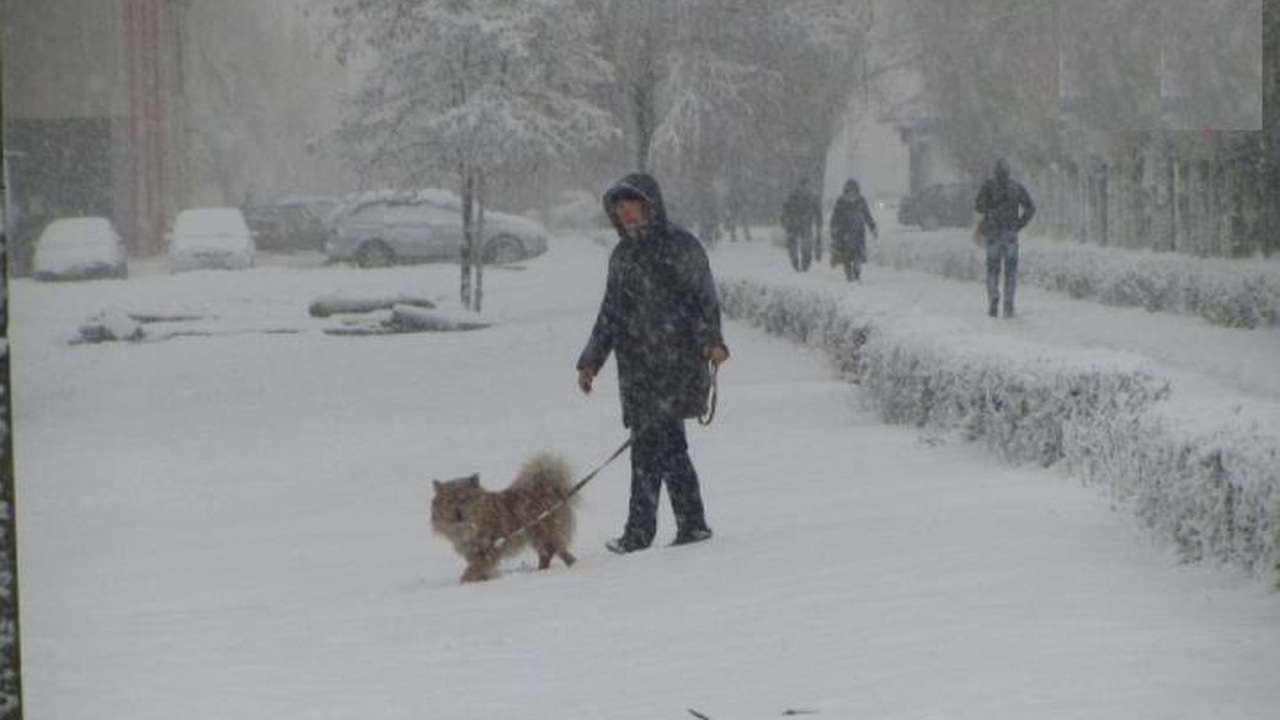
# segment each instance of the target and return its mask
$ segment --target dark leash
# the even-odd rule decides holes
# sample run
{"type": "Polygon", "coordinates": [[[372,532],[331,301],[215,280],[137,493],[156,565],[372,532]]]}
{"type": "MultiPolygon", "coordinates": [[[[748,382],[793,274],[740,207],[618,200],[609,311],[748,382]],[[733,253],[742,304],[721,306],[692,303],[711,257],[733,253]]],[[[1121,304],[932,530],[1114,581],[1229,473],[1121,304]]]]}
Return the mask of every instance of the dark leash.
{"type": "MultiPolygon", "coordinates": [[[[512,532],[494,540],[488,552],[498,552],[512,539],[526,532],[535,525],[544,520],[562,507],[601,471],[616,459],[632,445],[633,437],[629,437],[604,461],[584,477],[575,483],[563,497],[512,532]]],[[[718,363],[710,363],[710,385],[707,404],[707,412],[697,418],[699,424],[705,426],[710,425],[715,415],[718,395],[717,384],[718,363]]]]}
{"type": "Polygon", "coordinates": [[[717,403],[718,390],[717,375],[719,366],[715,363],[710,363],[710,385],[708,393],[707,408],[707,412],[703,415],[699,415],[697,419],[700,425],[705,426],[710,425],[715,416],[717,403]]]}
{"type": "Polygon", "coordinates": [[[513,538],[517,537],[548,517],[561,508],[602,470],[616,459],[633,444],[632,437],[628,436],[626,440],[603,462],[584,477],[571,486],[567,493],[560,499],[533,518],[512,532],[494,540],[490,548],[490,552],[496,552],[502,549],[513,538]]]}

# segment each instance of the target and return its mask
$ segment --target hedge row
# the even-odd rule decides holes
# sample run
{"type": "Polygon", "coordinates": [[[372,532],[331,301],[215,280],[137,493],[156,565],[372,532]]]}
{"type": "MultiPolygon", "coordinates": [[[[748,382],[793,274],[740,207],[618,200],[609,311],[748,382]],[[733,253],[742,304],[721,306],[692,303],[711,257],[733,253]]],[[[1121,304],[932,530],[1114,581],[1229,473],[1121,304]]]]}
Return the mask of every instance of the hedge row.
{"type": "Polygon", "coordinates": [[[929,324],[931,319],[851,304],[846,297],[806,288],[773,286],[751,279],[721,278],[719,289],[725,314],[824,351],[847,378],[860,386],[880,419],[981,442],[1008,462],[1060,467],[1088,482],[1108,488],[1118,503],[1130,505],[1145,522],[1173,542],[1186,560],[1220,559],[1262,574],[1280,570],[1280,432],[1224,425],[1205,432],[1203,422],[1180,424],[1169,386],[1140,361],[1083,349],[1073,352],[1039,349],[1001,337],[976,337],[929,324]]]}
{"type": "MultiPolygon", "coordinates": [[[[1186,255],[1065,243],[1030,238],[1020,242],[1019,282],[1083,299],[1114,305],[1200,316],[1218,325],[1247,328],[1268,327],[1280,323],[1280,261],[1252,259],[1238,260],[1197,258],[1186,255]]],[[[985,253],[957,233],[899,234],[891,240],[871,244],[870,260],[900,269],[911,269],[963,280],[985,279],[985,253]]]]}

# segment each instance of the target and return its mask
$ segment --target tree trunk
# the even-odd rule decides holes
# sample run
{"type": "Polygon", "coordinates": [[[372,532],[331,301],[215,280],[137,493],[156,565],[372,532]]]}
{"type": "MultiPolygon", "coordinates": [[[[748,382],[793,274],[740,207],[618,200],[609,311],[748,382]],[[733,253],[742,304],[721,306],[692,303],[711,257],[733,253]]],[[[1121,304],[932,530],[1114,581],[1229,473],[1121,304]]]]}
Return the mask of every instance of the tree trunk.
{"type": "Polygon", "coordinates": [[[477,313],[481,312],[483,297],[483,270],[485,261],[484,222],[485,192],[485,176],[483,170],[477,170],[476,175],[476,199],[475,206],[477,211],[474,234],[473,251],[473,265],[475,269],[475,283],[472,309],[477,313]]]}
{"type": "Polygon", "coordinates": [[[636,73],[629,95],[633,120],[636,127],[636,167],[643,172],[649,172],[649,161],[653,135],[657,124],[656,98],[657,94],[657,60],[651,20],[643,31],[644,40],[638,60],[636,73]]]}
{"type": "Polygon", "coordinates": [[[18,576],[16,542],[16,515],[12,431],[13,423],[11,403],[12,394],[8,326],[8,286],[3,278],[8,278],[8,254],[3,232],[0,228],[0,338],[3,342],[0,346],[0,718],[22,718],[19,630],[18,576]]]}
{"type": "Polygon", "coordinates": [[[471,169],[464,164],[460,167],[463,234],[463,241],[460,253],[460,299],[463,306],[470,309],[472,300],[471,269],[473,241],[472,211],[473,199],[473,177],[471,169]]]}

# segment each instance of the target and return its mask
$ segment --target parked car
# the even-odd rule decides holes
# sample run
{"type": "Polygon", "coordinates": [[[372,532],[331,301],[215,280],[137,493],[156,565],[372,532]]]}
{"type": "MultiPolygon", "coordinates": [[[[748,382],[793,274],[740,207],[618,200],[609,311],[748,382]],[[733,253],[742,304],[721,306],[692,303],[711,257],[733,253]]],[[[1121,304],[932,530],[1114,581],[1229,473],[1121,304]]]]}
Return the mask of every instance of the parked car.
{"type": "MultiPolygon", "coordinates": [[[[445,190],[427,189],[406,193],[382,192],[353,198],[336,212],[335,231],[324,247],[330,261],[353,262],[362,268],[383,267],[397,264],[459,259],[463,242],[461,203],[457,196],[445,190]]],[[[482,258],[487,263],[514,262],[541,254],[547,250],[546,229],[535,220],[485,209],[482,258]]]]}
{"type": "Polygon", "coordinates": [[[873,202],[873,212],[876,218],[887,217],[891,217],[896,220],[897,215],[903,199],[897,195],[878,195],[873,202]]]}
{"type": "Polygon", "coordinates": [[[926,231],[941,227],[969,227],[975,218],[974,204],[978,190],[978,186],[968,183],[942,183],[927,186],[903,199],[898,208],[898,221],[900,225],[917,225],[926,231]]]}
{"type": "Polygon", "coordinates": [[[259,250],[290,252],[313,250],[322,251],[332,229],[327,221],[340,203],[339,199],[325,196],[286,196],[269,202],[247,206],[242,210],[259,250]]]}
{"type": "Polygon", "coordinates": [[[36,280],[59,280],[105,278],[124,278],[128,276],[125,246],[113,223],[105,217],[76,217],[57,219],[49,223],[40,234],[35,246],[32,270],[36,280]]]}
{"type": "Polygon", "coordinates": [[[256,244],[240,210],[234,207],[191,208],[180,212],[175,219],[172,231],[166,236],[170,243],[168,257],[170,271],[175,272],[205,268],[214,269],[243,269],[253,266],[256,253],[256,244]]]}

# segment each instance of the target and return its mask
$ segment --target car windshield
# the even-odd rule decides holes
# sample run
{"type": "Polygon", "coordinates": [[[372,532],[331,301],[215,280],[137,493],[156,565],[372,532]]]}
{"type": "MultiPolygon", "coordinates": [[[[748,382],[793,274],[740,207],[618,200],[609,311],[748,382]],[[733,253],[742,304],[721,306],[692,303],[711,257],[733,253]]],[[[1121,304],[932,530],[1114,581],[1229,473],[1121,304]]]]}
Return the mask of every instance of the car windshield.
{"type": "Polygon", "coordinates": [[[248,230],[240,212],[233,208],[212,208],[185,211],[179,214],[174,226],[174,236],[248,236],[248,230]]]}
{"type": "Polygon", "coordinates": [[[41,245],[51,248],[69,248],[100,244],[110,236],[110,223],[104,218],[75,218],[58,220],[50,224],[44,232],[41,241],[41,245]]]}
{"type": "Polygon", "coordinates": [[[421,222],[426,219],[435,219],[442,222],[460,222],[460,218],[457,212],[423,204],[400,204],[382,204],[370,205],[362,208],[355,213],[355,217],[376,219],[380,221],[391,222],[421,222]]]}

